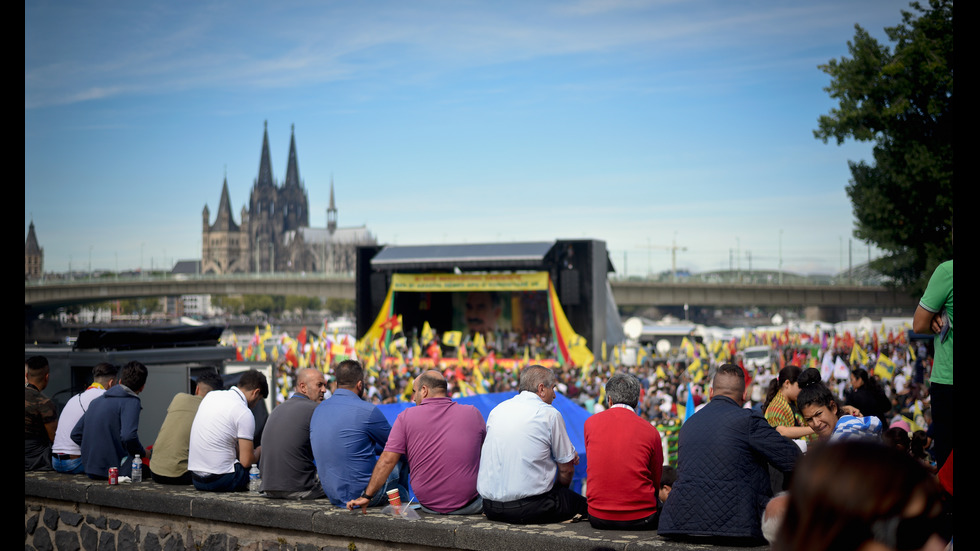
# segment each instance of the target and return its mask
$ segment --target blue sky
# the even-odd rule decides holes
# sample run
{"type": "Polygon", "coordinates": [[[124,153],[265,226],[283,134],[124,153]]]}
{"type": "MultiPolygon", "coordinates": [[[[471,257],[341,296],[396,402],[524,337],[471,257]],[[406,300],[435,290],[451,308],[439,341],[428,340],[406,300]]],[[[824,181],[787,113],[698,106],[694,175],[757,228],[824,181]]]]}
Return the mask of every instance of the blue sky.
{"type": "Polygon", "coordinates": [[[263,125],[267,120],[274,177],[284,180],[291,124],[295,130],[300,175],[309,194],[311,226],[325,227],[330,181],[334,181],[339,226],[367,226],[383,244],[464,243],[592,238],[604,240],[619,274],[639,275],[671,269],[670,246],[678,245],[677,266],[701,272],[734,267],[831,274],[879,254],[853,237],[853,214],[845,189],[849,179],[848,160],[869,159],[869,144],[825,144],[812,136],[819,117],[835,105],[824,90],[830,80],[817,66],[845,55],[857,22],[880,40],[909,4],[895,1],[586,0],[565,2],[404,1],[344,2],[130,2],[84,1],[25,3],[25,238],[31,219],[45,254],[45,270],[157,268],[200,256],[203,206],[215,215],[225,174],[237,223],[258,171],[263,125]]]}

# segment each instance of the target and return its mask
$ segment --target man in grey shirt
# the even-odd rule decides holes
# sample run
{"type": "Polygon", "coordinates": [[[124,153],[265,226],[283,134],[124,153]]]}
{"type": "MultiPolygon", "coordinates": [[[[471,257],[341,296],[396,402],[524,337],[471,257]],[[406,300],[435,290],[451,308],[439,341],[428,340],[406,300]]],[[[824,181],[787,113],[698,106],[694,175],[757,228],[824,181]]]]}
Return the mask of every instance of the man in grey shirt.
{"type": "Polygon", "coordinates": [[[285,499],[314,499],[326,497],[318,478],[310,441],[310,420],[316,407],[323,399],[327,388],[324,374],[314,368],[304,368],[298,373],[296,391],[290,398],[275,408],[267,420],[263,434],[263,451],[259,465],[262,479],[261,490],[266,497],[285,499]]]}

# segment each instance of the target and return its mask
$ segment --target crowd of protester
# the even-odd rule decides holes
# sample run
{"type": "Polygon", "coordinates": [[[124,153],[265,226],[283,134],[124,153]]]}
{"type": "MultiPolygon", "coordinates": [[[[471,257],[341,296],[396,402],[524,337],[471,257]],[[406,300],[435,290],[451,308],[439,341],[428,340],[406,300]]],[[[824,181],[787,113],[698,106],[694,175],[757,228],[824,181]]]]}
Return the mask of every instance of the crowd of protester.
{"type": "MultiPolygon", "coordinates": [[[[246,489],[249,465],[267,465],[270,472],[289,472],[290,482],[302,477],[301,487],[262,486],[269,498],[310,499],[328,497],[334,505],[355,508],[388,503],[379,491],[406,491],[408,467],[419,482],[426,513],[475,514],[482,510],[491,519],[519,523],[555,522],[582,516],[601,529],[658,529],[666,535],[708,537],[734,529],[739,537],[775,539],[776,532],[801,525],[800,504],[786,492],[796,463],[813,470],[802,487],[818,496],[823,462],[845,461],[851,456],[820,453],[800,463],[796,456],[844,431],[849,436],[870,434],[932,477],[911,476],[906,495],[942,496],[937,474],[945,459],[933,456],[930,386],[932,354],[929,341],[890,335],[792,336],[788,333],[744,336],[741,342],[705,343],[691,337],[663,357],[644,347],[633,362],[624,362],[622,347],[604,348],[590,365],[578,366],[557,360],[547,335],[527,336],[497,355],[496,345],[508,339],[498,337],[482,350],[468,339],[454,347],[425,342],[359,352],[349,346],[338,354],[290,353],[286,338],[268,359],[275,365],[273,382],[252,370],[232,389],[221,388],[221,379],[201,381],[193,395],[176,396],[157,442],[186,440],[188,447],[167,465],[138,439],[139,396],[147,382],[147,369],[136,361],[120,368],[118,376],[93,382],[88,411],[69,432],[74,448],[48,452],[55,466],[35,453],[56,426],[56,413],[43,397],[46,363],[32,357],[25,367],[28,444],[24,470],[51,469],[104,479],[107,465],[120,464],[122,477],[131,475],[125,460],[137,453],[148,459],[147,477],[164,484],[192,484],[200,491],[232,491],[246,489]],[[611,440],[597,437],[623,425],[612,417],[631,409],[644,426],[678,429],[709,403],[713,408],[688,428],[687,438],[701,447],[712,445],[712,427],[732,419],[734,410],[771,430],[765,446],[752,442],[756,432],[743,437],[746,449],[766,449],[778,469],[754,474],[752,490],[778,496],[773,500],[739,504],[738,523],[719,532],[688,530],[693,518],[677,509],[703,502],[692,475],[691,456],[672,457],[652,430],[646,455],[636,458],[635,475],[653,488],[650,501],[637,511],[620,511],[606,484],[598,483],[588,501],[566,489],[578,455],[565,438],[553,443],[562,455],[535,467],[558,475],[554,483],[548,478],[528,497],[500,466],[501,458],[531,452],[520,441],[524,419],[547,411],[558,393],[584,408],[610,427],[586,432],[586,445],[602,446],[591,454],[590,480],[619,480],[597,458],[623,458],[637,443],[624,438],[627,448],[610,452],[611,440]],[[441,462],[418,455],[419,440],[430,450],[449,445],[424,417],[454,404],[453,397],[512,392],[493,422],[475,422],[472,410],[451,409],[461,419],[453,431],[468,430],[469,456],[475,457],[471,471],[449,475],[441,462]],[[266,424],[276,424],[277,448],[294,446],[303,452],[284,459],[252,441],[256,421],[248,410],[272,392],[278,402],[266,424]],[[327,446],[317,440],[327,430],[340,430],[334,439],[351,437],[337,426],[340,422],[366,427],[361,455],[338,455],[334,440],[327,446]],[[415,401],[417,420],[388,426],[374,406],[415,401]],[[746,362],[739,351],[762,342],[771,347],[768,362],[746,362]],[[435,489],[444,477],[470,484],[446,501],[435,489]],[[560,513],[543,514],[541,500],[559,503],[560,513]],[[657,469],[646,471],[643,463],[653,461],[657,469]],[[668,493],[675,502],[665,509],[668,493]]],[[[936,516],[930,503],[908,514],[936,516]]],[[[555,436],[554,413],[544,431],[555,436]]]]}

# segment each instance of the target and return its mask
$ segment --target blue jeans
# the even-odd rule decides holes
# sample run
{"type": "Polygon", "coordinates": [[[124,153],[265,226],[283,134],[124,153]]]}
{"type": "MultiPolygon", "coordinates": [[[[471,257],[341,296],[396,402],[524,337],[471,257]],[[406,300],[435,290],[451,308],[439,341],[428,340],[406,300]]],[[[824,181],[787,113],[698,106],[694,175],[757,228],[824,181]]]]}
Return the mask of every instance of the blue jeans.
{"type": "Polygon", "coordinates": [[[69,459],[59,459],[58,457],[53,455],[52,458],[52,465],[55,471],[67,474],[84,474],[84,466],[81,458],[69,459]]]}
{"type": "Polygon", "coordinates": [[[409,485],[409,469],[404,454],[399,460],[388,477],[383,488],[376,493],[368,504],[368,508],[389,503],[386,491],[397,488],[402,499],[402,503],[406,505],[410,493],[407,489],[409,485]]]}

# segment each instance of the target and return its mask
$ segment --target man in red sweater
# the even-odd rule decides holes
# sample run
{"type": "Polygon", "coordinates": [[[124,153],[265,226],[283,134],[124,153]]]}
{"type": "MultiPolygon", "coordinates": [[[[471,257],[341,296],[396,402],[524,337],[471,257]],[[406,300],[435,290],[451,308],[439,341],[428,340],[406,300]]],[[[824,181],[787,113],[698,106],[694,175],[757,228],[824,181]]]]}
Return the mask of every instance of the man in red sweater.
{"type": "Polygon", "coordinates": [[[655,530],[658,526],[659,512],[657,498],[664,461],[661,438],[656,428],[638,416],[635,410],[639,398],[641,386],[635,376],[621,372],[613,375],[606,384],[607,409],[588,418],[584,426],[584,433],[587,463],[586,491],[590,524],[597,529],[655,530]]]}

